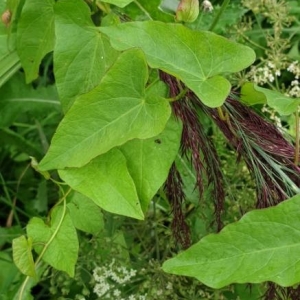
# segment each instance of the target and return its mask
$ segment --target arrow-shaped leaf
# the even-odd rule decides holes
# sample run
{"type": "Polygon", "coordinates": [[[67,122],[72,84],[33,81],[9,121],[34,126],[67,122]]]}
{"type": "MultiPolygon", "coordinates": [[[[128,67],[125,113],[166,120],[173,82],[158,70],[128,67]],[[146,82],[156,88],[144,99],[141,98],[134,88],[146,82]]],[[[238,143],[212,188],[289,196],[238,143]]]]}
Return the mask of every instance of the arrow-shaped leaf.
{"type": "Polygon", "coordinates": [[[82,95],[75,103],[68,112],[58,128],[55,134],[48,152],[40,164],[40,170],[55,169],[62,169],[66,167],[81,167],[97,156],[108,151],[112,148],[123,144],[129,140],[136,138],[144,139],[152,137],[162,132],[171,113],[170,106],[167,100],[159,96],[149,95],[145,92],[145,85],[148,78],[148,68],[143,53],[139,50],[133,49],[126,52],[122,53],[103,78],[100,85],[88,94],[82,95]]]}
{"type": "Polygon", "coordinates": [[[118,52],[111,47],[107,38],[98,32],[91,19],[91,13],[89,8],[84,1],[63,0],[65,1],[58,1],[55,6],[55,27],[56,41],[54,51],[54,59],[56,84],[64,111],[67,111],[72,105],[76,97],[81,94],[85,93],[96,87],[100,82],[105,73],[118,56],[118,52]]]}
{"type": "Polygon", "coordinates": [[[170,24],[154,21],[140,22],[125,23],[109,27],[100,27],[100,31],[108,35],[113,46],[118,50],[123,50],[135,47],[139,47],[145,52],[148,63],[151,67],[160,69],[175,76],[181,80],[192,90],[196,93],[203,103],[211,107],[216,107],[221,105],[225,100],[229,93],[231,85],[221,74],[240,71],[250,65],[255,60],[255,54],[253,50],[246,46],[235,43],[213,33],[201,31],[194,31],[180,24],[170,24]]]}
{"type": "Polygon", "coordinates": [[[35,267],[33,258],[32,253],[32,240],[30,239],[27,240],[25,236],[23,235],[13,240],[13,256],[14,262],[21,272],[26,275],[32,277],[36,277],[35,267]]]}
{"type": "Polygon", "coordinates": [[[59,174],[62,179],[75,190],[90,198],[100,207],[110,212],[139,219],[143,219],[144,217],[138,198],[138,197],[134,183],[127,169],[125,158],[120,151],[116,149],[113,149],[107,153],[97,157],[88,164],[80,168],[72,168],[59,171],[59,174]]]}
{"type": "Polygon", "coordinates": [[[77,260],[79,245],[76,230],[68,213],[65,214],[61,223],[63,208],[60,206],[53,209],[51,216],[51,221],[50,225],[44,223],[42,219],[35,217],[31,219],[27,226],[27,234],[32,239],[34,248],[39,255],[43,251],[44,251],[42,259],[56,269],[67,272],[70,276],[74,276],[75,266],[77,260]]]}
{"type": "Polygon", "coordinates": [[[252,211],[248,213],[238,222],[227,226],[218,234],[212,234],[205,237],[199,242],[187,250],[181,253],[177,256],[165,262],[163,266],[164,271],[175,274],[195,277],[202,282],[207,285],[214,288],[220,288],[232,283],[258,283],[266,281],[272,281],[282,286],[290,286],[300,282],[300,266],[299,262],[300,242],[300,195],[297,195],[292,198],[280,204],[276,207],[260,210],[252,211]]]}
{"type": "Polygon", "coordinates": [[[286,96],[280,92],[260,87],[252,83],[245,83],[242,88],[241,93],[241,100],[245,103],[251,105],[257,104],[259,103],[263,104],[267,103],[271,107],[276,110],[279,114],[284,115],[289,115],[295,112],[300,104],[300,98],[293,98],[286,96]]]}
{"type": "Polygon", "coordinates": [[[27,0],[23,7],[21,17],[18,23],[17,38],[17,48],[20,59],[26,75],[26,82],[30,82],[37,78],[41,61],[47,53],[53,50],[55,36],[54,31],[54,13],[53,8],[54,4],[54,0],[46,0],[42,1],[36,0],[27,0]]]}
{"type": "Polygon", "coordinates": [[[85,196],[77,192],[73,194],[70,202],[67,205],[69,212],[71,218],[75,227],[78,229],[88,233],[95,234],[99,233],[99,231],[103,229],[104,225],[103,217],[102,212],[99,206],[98,206],[91,200],[85,196]]]}
{"type": "Polygon", "coordinates": [[[167,178],[169,170],[179,150],[181,135],[181,124],[174,118],[170,118],[164,131],[158,136],[145,140],[135,139],[123,145],[120,149],[126,158],[129,172],[135,183],[136,188],[143,211],[147,211],[149,203],[155,194],[167,178]]]}

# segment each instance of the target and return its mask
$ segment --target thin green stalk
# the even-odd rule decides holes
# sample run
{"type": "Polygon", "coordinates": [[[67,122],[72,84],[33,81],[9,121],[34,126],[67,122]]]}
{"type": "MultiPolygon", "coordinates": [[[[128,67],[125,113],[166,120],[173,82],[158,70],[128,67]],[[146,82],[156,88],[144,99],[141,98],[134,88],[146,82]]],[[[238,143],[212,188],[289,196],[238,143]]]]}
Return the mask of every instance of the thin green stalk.
{"type": "Polygon", "coordinates": [[[134,2],[139,8],[149,19],[149,20],[153,20],[153,19],[149,13],[139,2],[135,0],[134,2]]]}
{"type": "Polygon", "coordinates": [[[224,0],[220,9],[217,15],[214,19],[212,25],[210,26],[209,31],[213,31],[213,30],[217,24],[221,16],[224,12],[230,1],[231,0],[224,0]]]}
{"type": "MultiPolygon", "coordinates": [[[[64,195],[61,200],[63,200],[63,211],[60,219],[58,225],[50,238],[43,248],[35,263],[35,269],[37,269],[40,262],[46,251],[58,233],[60,229],[66,213],[66,198],[68,195],[72,190],[71,187],[64,195]]],[[[25,289],[28,282],[31,277],[27,275],[21,287],[19,295],[18,300],[22,300],[25,289]]]]}
{"type": "Polygon", "coordinates": [[[299,114],[299,110],[300,106],[298,106],[295,114],[296,124],[296,128],[295,147],[295,157],[294,162],[297,167],[299,163],[299,157],[300,151],[299,153],[300,145],[300,125],[299,114]]]}
{"type": "Polygon", "coordinates": [[[166,99],[170,102],[174,102],[179,100],[183,98],[186,94],[188,92],[188,88],[185,88],[181,90],[179,94],[172,98],[170,98],[166,99]]]}
{"type": "Polygon", "coordinates": [[[153,204],[153,217],[155,221],[154,226],[155,242],[156,259],[159,261],[160,261],[159,243],[159,241],[157,229],[156,211],[156,202],[154,199],[153,204]]]}

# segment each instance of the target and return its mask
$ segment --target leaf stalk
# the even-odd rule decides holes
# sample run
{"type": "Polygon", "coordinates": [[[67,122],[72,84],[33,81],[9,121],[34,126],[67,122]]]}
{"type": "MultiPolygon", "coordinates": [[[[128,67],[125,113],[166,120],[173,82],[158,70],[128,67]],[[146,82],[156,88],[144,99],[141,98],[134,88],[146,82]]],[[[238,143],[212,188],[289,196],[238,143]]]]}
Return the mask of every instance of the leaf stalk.
{"type": "MultiPolygon", "coordinates": [[[[37,269],[40,262],[45,253],[49,246],[52,242],[59,231],[60,229],[66,213],[66,198],[68,195],[72,190],[71,187],[63,196],[61,200],[59,202],[63,201],[63,211],[60,219],[58,225],[52,235],[48,241],[44,246],[42,250],[35,263],[35,269],[37,269]]],[[[21,289],[19,295],[18,300],[22,300],[23,299],[23,295],[27,284],[30,278],[30,276],[26,276],[26,277],[21,287],[21,289]]]]}

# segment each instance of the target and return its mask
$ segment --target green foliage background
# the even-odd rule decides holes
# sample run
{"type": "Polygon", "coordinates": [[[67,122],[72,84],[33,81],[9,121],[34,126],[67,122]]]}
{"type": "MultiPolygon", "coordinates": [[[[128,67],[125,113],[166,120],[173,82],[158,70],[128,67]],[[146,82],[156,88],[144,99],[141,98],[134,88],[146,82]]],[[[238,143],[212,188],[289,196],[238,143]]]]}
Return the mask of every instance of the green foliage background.
{"type": "MultiPolygon", "coordinates": [[[[261,86],[249,74],[252,63],[257,68],[273,57],[273,63],[283,72],[289,61],[299,59],[299,22],[292,17],[299,16],[297,1],[290,1],[288,6],[282,1],[275,1],[279,12],[274,18],[269,6],[247,0],[238,4],[227,1],[212,1],[213,12],[206,12],[202,1],[141,1],[0,0],[0,11],[7,14],[0,28],[0,189],[0,201],[3,208],[0,213],[0,299],[139,299],[256,299],[263,295],[270,300],[270,281],[276,283],[276,299],[298,299],[291,292],[280,287],[293,287],[296,292],[300,277],[298,260],[299,236],[299,160],[299,118],[298,111],[300,98],[290,96],[291,79],[287,73],[261,86]],[[261,105],[268,107],[281,121],[292,136],[286,138],[295,151],[294,169],[275,161],[272,166],[283,176],[288,200],[275,207],[254,211],[257,186],[247,163],[237,161],[236,153],[214,122],[207,115],[208,111],[217,112],[220,119],[229,97],[241,91],[241,101],[262,116],[261,105]],[[197,189],[197,172],[188,155],[181,155],[185,136],[184,123],[175,112],[176,102],[199,99],[198,121],[217,149],[224,178],[225,199],[222,218],[224,229],[216,235],[215,208],[208,174],[202,177],[206,190],[197,189]],[[165,189],[173,165],[182,178],[185,201],[179,206],[190,229],[192,246],[186,250],[172,235],[174,206],[165,189]],[[162,80],[162,72],[173,78],[179,93],[172,96],[172,86],[162,80]],[[95,276],[97,268],[103,273],[116,274],[100,279],[95,276]],[[183,9],[191,10],[178,15],[179,2],[184,3],[183,9]],[[110,288],[101,294],[100,285],[106,283],[110,288]],[[286,40],[290,42],[288,46],[278,47],[286,40]],[[270,36],[278,41],[270,45],[270,36]],[[275,61],[279,56],[285,65],[275,61]]],[[[230,116],[225,114],[224,122],[230,125],[230,116]]],[[[206,153],[200,150],[202,160],[206,153]]]]}

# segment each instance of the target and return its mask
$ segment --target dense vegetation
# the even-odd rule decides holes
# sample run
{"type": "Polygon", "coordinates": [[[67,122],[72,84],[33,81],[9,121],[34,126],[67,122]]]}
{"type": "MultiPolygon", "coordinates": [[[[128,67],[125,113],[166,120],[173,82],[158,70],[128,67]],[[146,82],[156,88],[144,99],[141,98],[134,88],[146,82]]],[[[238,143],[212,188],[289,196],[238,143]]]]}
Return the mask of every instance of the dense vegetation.
{"type": "Polygon", "coordinates": [[[1,23],[0,28],[0,198],[0,299],[129,299],[300,299],[299,233],[300,225],[299,109],[300,101],[299,26],[300,9],[298,1],[268,0],[217,1],[179,0],[76,0],[0,0],[1,23]]]}

